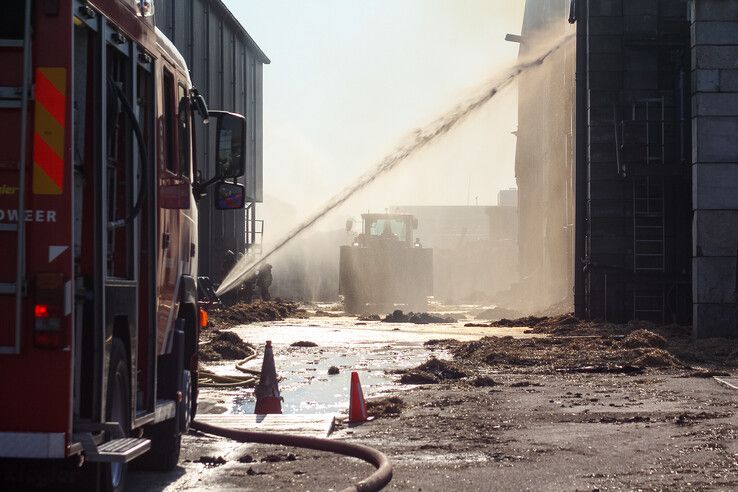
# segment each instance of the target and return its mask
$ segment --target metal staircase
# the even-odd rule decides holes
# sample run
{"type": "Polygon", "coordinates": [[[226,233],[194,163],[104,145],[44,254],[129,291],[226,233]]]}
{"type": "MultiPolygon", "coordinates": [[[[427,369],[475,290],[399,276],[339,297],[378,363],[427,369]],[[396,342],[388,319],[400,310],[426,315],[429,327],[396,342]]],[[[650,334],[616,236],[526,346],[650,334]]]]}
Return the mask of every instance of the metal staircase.
{"type": "Polygon", "coordinates": [[[20,352],[22,302],[24,293],[26,253],[25,234],[25,202],[28,144],[29,107],[32,94],[31,59],[32,52],[31,39],[31,10],[32,2],[28,0],[24,5],[23,39],[0,39],[0,48],[5,52],[21,51],[22,55],[22,82],[20,87],[0,87],[0,113],[5,113],[3,117],[8,118],[11,112],[20,112],[18,123],[20,134],[19,160],[17,170],[18,174],[17,199],[17,214],[16,223],[8,223],[0,224],[0,234],[16,234],[15,277],[10,283],[5,279],[0,285],[0,295],[15,295],[15,310],[12,318],[14,325],[14,336],[12,345],[0,346],[0,354],[16,354],[20,352]]]}

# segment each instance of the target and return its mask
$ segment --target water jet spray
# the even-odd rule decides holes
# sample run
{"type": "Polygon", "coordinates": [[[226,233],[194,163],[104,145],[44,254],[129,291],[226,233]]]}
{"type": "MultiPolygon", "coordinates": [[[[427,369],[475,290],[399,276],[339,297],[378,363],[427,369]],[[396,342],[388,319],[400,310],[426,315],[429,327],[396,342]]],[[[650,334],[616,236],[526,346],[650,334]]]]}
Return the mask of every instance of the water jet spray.
{"type": "Polygon", "coordinates": [[[306,230],[316,224],[319,220],[344,203],[355,194],[368,186],[381,176],[392,170],[422,149],[446,134],[469,116],[480,109],[504,89],[510,85],[523,73],[539,66],[574,38],[574,33],[560,38],[546,50],[528,61],[520,62],[507,71],[502,77],[494,79],[480,89],[477,94],[467,99],[426,126],[417,130],[404,142],[398,146],[368,172],[359,177],[356,181],[334,196],[320,209],[283,237],[258,260],[245,257],[234,266],[228,273],[216,291],[216,295],[221,295],[238,286],[261,264],[306,230]]]}

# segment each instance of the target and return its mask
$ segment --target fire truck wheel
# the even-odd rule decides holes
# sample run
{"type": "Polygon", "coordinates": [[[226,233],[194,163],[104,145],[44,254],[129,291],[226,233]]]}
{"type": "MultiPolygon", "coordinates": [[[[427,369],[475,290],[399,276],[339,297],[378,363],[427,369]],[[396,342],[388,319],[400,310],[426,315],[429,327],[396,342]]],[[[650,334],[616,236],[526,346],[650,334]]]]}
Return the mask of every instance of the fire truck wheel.
{"type": "Polygon", "coordinates": [[[182,376],[182,399],[179,404],[180,406],[178,414],[179,420],[179,428],[182,433],[188,432],[192,418],[193,401],[193,390],[191,374],[189,370],[184,370],[182,376]]]}
{"type": "MultiPolygon", "coordinates": [[[[111,347],[109,371],[107,386],[107,422],[119,422],[125,435],[130,435],[130,379],[125,346],[119,338],[113,338],[111,347]]],[[[97,464],[100,478],[99,490],[106,492],[116,492],[125,490],[125,480],[127,472],[127,463],[102,463],[97,464]]]]}
{"type": "Polygon", "coordinates": [[[142,469],[156,471],[170,471],[176,467],[179,460],[181,445],[181,434],[187,432],[191,420],[192,388],[190,371],[184,370],[182,377],[182,398],[178,405],[176,418],[150,426],[145,429],[145,434],[151,441],[151,449],[137,461],[136,465],[142,469]]]}
{"type": "Polygon", "coordinates": [[[145,436],[151,440],[151,447],[149,451],[142,456],[135,462],[138,469],[153,471],[172,471],[178,464],[181,446],[181,434],[178,428],[178,420],[175,418],[145,428],[145,436]]]}

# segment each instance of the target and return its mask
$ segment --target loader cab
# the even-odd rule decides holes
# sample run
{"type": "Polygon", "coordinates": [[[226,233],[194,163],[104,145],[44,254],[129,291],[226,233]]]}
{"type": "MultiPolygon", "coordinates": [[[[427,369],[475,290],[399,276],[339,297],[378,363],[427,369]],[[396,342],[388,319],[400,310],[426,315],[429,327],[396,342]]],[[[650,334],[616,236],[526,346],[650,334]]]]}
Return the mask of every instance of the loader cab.
{"type": "MultiPolygon", "coordinates": [[[[427,296],[432,295],[433,261],[432,249],[423,248],[419,241],[414,240],[414,231],[418,225],[417,219],[409,214],[371,214],[362,214],[363,229],[351,245],[341,245],[339,263],[339,293],[343,298],[344,309],[348,312],[362,314],[384,312],[391,312],[396,309],[419,312],[427,308],[427,296]]],[[[353,221],[347,221],[347,231],[353,226],[353,221]]]]}
{"type": "Polygon", "coordinates": [[[417,227],[417,220],[412,215],[406,214],[362,214],[363,227],[363,231],[360,242],[379,241],[396,242],[404,246],[411,246],[413,243],[413,232],[417,227]]]}

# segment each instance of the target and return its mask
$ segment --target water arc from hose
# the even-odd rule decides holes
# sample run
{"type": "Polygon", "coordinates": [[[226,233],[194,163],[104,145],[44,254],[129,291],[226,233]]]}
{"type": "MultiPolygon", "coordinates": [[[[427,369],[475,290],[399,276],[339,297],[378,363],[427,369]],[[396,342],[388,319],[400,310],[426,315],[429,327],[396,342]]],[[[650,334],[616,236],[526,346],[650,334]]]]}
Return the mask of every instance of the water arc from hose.
{"type": "Polygon", "coordinates": [[[235,265],[223,280],[216,291],[216,295],[221,295],[240,285],[258,266],[316,223],[330,212],[344,203],[355,194],[368,186],[381,176],[392,170],[418,152],[445,135],[472,114],[477,112],[504,89],[509,86],[524,73],[541,65],[555,53],[576,37],[573,33],[558,39],[544,51],[528,60],[518,63],[503,74],[484,86],[473,96],[465,100],[424,127],[415,131],[413,135],[398,146],[367,172],[326,202],[326,204],[279,240],[257,260],[245,257],[235,265]]]}

